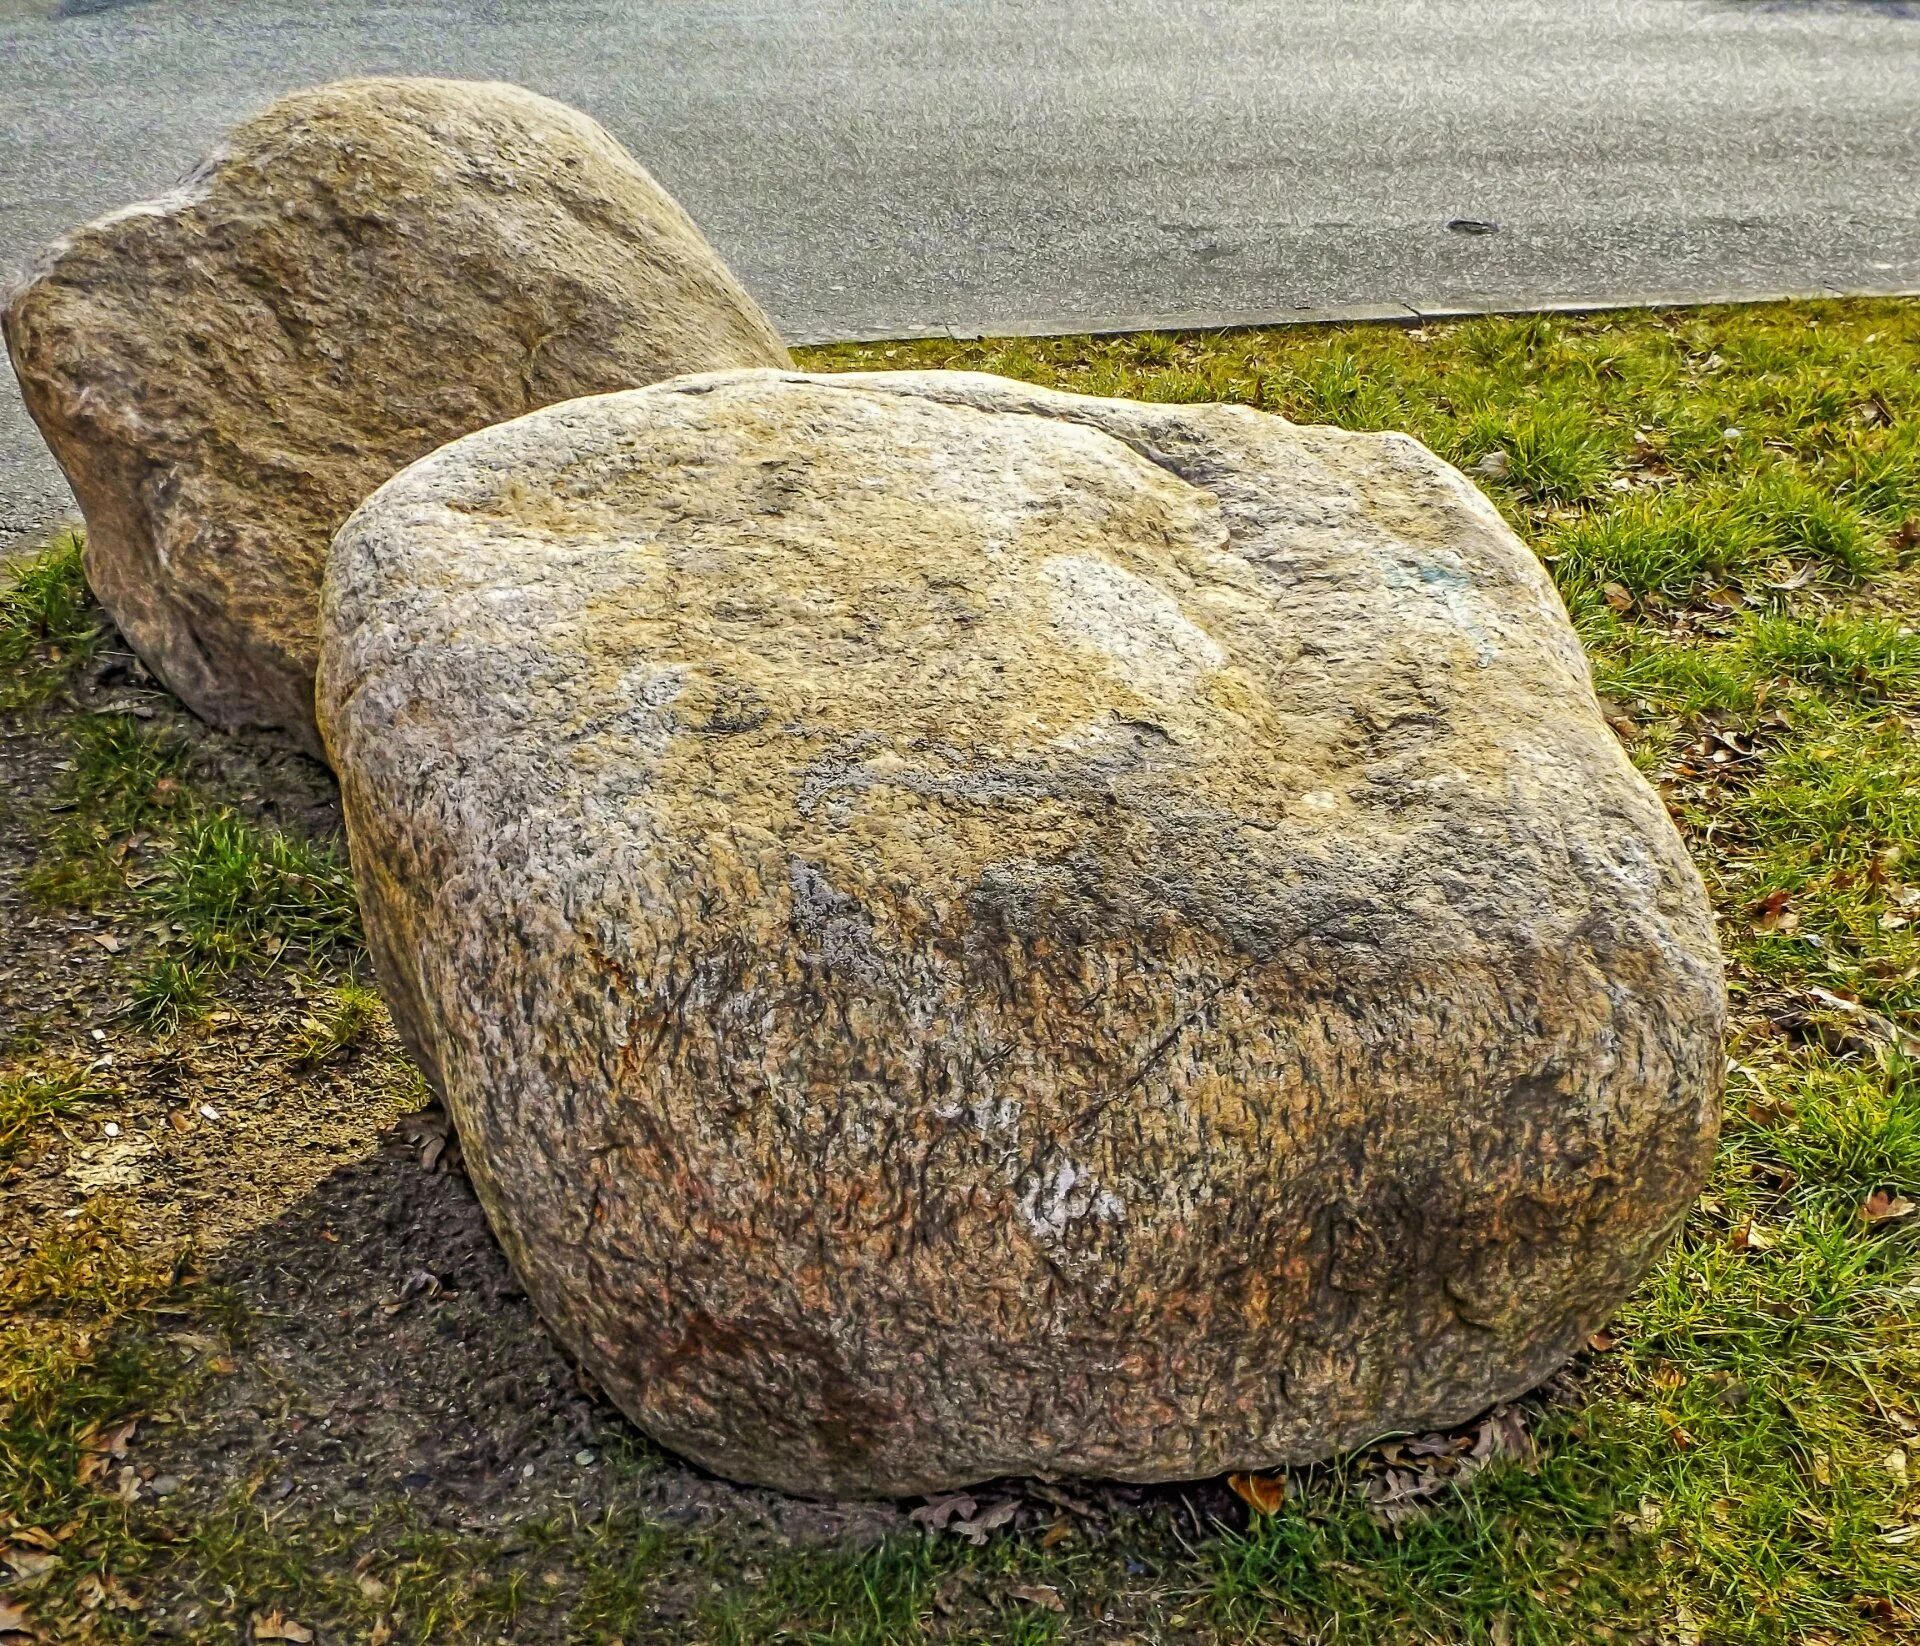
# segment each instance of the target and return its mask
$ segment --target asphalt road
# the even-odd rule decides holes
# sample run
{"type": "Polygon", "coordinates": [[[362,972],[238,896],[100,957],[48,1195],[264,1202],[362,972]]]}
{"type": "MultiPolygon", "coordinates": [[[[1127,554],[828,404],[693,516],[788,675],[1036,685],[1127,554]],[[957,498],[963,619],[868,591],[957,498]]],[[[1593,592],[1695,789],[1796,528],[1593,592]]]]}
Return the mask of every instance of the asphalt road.
{"type": "MultiPolygon", "coordinates": [[[[225,124],[293,85],[370,70],[513,78],[599,116],[673,190],[794,339],[1084,328],[1815,291],[1920,289],[1920,0],[964,0],[376,0],[0,0],[0,269],[69,225],[158,190],[190,166],[225,124]],[[1491,234],[1448,229],[1462,219],[1498,225],[1491,234]]],[[[9,385],[0,394],[0,541],[41,524],[66,497],[9,385]]]]}

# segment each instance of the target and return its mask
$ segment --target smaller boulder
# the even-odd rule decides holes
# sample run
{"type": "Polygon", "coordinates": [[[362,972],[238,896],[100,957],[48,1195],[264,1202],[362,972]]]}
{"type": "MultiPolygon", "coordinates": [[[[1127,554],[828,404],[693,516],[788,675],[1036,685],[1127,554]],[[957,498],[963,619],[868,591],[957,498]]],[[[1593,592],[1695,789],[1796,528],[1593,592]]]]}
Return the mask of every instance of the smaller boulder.
{"type": "Polygon", "coordinates": [[[712,368],[789,364],[781,339],[676,202],[595,121],[513,85],[393,77],[342,82],[292,94],[246,122],[174,192],[110,215],[56,242],[8,299],[0,320],[26,403],[66,474],[88,523],[88,576],[105,608],[155,674],[209,722],[284,726],[318,754],[312,704],[319,588],[331,536],[361,499],[397,470],[453,438],[554,402],[712,368]]]}

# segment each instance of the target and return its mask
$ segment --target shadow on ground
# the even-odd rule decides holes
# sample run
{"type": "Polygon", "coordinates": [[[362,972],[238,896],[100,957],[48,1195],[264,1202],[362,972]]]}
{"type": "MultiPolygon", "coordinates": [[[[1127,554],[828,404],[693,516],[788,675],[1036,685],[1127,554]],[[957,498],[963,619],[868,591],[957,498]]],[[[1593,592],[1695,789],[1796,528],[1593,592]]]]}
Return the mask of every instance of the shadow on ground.
{"type": "Polygon", "coordinates": [[[732,1539],[787,1545],[874,1539],[905,1521],[891,1505],[823,1505],[731,1485],[658,1452],[594,1391],[553,1343],[512,1276],[463,1173],[442,1112],[436,1105],[395,1125],[367,1157],[334,1170],[285,1213],[228,1247],[206,1277],[241,1307],[238,1340],[210,1356],[219,1367],[171,1435],[144,1458],[187,1506],[214,1506],[239,1489],[260,1507],[295,1506],[357,1521],[397,1498],[449,1532],[489,1532],[565,1510],[585,1520],[619,1506],[657,1523],[696,1530],[724,1523],[732,1539]]]}

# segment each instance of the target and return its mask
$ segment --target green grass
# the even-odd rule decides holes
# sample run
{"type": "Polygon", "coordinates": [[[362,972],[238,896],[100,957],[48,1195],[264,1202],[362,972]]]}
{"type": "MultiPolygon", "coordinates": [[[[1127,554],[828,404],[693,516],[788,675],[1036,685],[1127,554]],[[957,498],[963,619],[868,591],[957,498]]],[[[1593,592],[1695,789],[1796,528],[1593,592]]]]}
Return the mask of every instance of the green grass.
{"type": "MultiPolygon", "coordinates": [[[[38,816],[39,854],[22,877],[21,890],[53,907],[116,912],[161,923],[166,939],[127,980],[129,1017],[149,1031],[168,1033],[202,1009],[226,973],[358,946],[358,922],[344,865],[336,851],[245,820],[207,791],[182,740],[130,716],[56,712],[51,706],[97,649],[103,625],[85,585],[80,541],[70,532],[14,569],[0,596],[0,714],[46,729],[63,757],[51,807],[38,816]]],[[[154,1326],[162,1306],[218,1326],[223,1300],[205,1291],[179,1289],[192,1250],[135,1238],[118,1223],[109,1195],[89,1202],[80,1217],[53,1219],[0,1267],[0,1545],[15,1526],[62,1533],[59,1563],[29,1597],[40,1619],[85,1620],[88,1631],[137,1632],[137,1615],[111,1603],[156,1555],[150,1532],[104,1484],[100,1438],[115,1422],[181,1396],[192,1381],[154,1326]]],[[[0,1169],[26,1156],[106,1092],[86,1071],[22,1034],[0,1070],[0,1169]]]]}
{"type": "Polygon", "coordinates": [[[45,905],[98,911],[131,889],[140,904],[169,923],[172,950],[143,977],[135,1003],[157,1022],[179,1015],[175,1008],[198,999],[206,976],[294,951],[309,955],[358,942],[358,915],[349,871],[338,849],[249,821],[184,778],[185,758],[178,746],[129,722],[87,718],[75,723],[71,739],[76,759],[62,782],[40,855],[23,878],[23,890],[45,905]]]}
{"type": "Polygon", "coordinates": [[[142,1546],[129,1532],[125,1508],[97,1484],[104,1460],[95,1444],[102,1431],[132,1414],[152,1410],[162,1393],[178,1384],[146,1323],[146,1311],[170,1295],[182,1254],[143,1251],[109,1218],[91,1214],[47,1230],[26,1254],[0,1269],[0,1316],[8,1325],[0,1340],[0,1526],[85,1530],[64,1552],[54,1591],[69,1596],[86,1577],[138,1564],[142,1546]]]}
{"type": "Polygon", "coordinates": [[[1920,686],[1920,633],[1891,619],[1825,616],[1810,622],[1783,616],[1768,616],[1749,624],[1741,635],[1753,667],[1764,677],[1783,677],[1847,694],[1889,700],[1912,699],[1920,686]]]}
{"type": "Polygon", "coordinates": [[[98,613],[87,594],[82,567],[82,541],[78,534],[67,530],[57,535],[47,550],[0,574],[0,710],[13,709],[45,701],[61,688],[71,667],[91,656],[99,638],[98,613]]]}
{"type": "MultiPolygon", "coordinates": [[[[189,748],[178,736],[125,715],[80,714],[61,722],[67,756],[42,833],[41,851],[23,879],[23,890],[48,906],[96,910],[129,890],[171,925],[174,952],[157,960],[137,984],[134,1006],[148,1022],[171,1023],[200,1002],[208,973],[292,949],[308,954],[358,943],[358,917],[349,873],[339,850],[243,818],[196,780],[189,748]]],[[[99,617],[87,594],[79,544],[69,533],[19,569],[9,595],[0,601],[0,710],[29,708],[53,695],[99,638],[99,617]]]]}
{"type": "Polygon", "coordinates": [[[328,1062],[346,1050],[361,1044],[378,1023],[384,1020],[386,1010],[377,992],[356,979],[350,979],[323,990],[302,1022],[294,1047],[295,1061],[306,1067],[328,1062]]]}
{"type": "MultiPolygon", "coordinates": [[[[982,1550],[909,1534],[871,1548],[751,1549],[728,1527],[690,1532],[620,1511],[515,1529],[524,1553],[417,1523],[399,1506],[353,1527],[238,1502],[165,1543],[78,1481],[87,1427],[156,1396],[138,1319],[170,1281],[152,1263],[126,1273],[84,1227],[10,1299],[35,1330],[0,1349],[0,1511],[83,1517],[120,1571],[192,1572],[202,1594],[241,1596],[228,1621],[278,1604],[330,1638],[362,1638],[383,1618],[398,1641],[556,1634],[575,1640],[815,1643],[1145,1641],[1783,1646],[1920,1639],[1920,1217],[1863,1217],[1879,1190],[1920,1199],[1920,1072],[1901,1039],[1920,1007],[1920,304],[1865,302],[1375,328],[888,345],[808,351],[814,368],[963,366],[1086,392],[1239,401],[1294,418],[1409,430],[1475,474],[1554,574],[1633,759],[1662,789],[1719,909],[1736,1015],[1726,1126],[1713,1177],[1684,1233],[1622,1310],[1610,1346],[1581,1366],[1577,1397],[1534,1411],[1535,1458],[1498,1461],[1390,1519],[1375,1500],[1392,1454],[1379,1451],[1293,1474],[1278,1514],[1197,1524],[1162,1499],[1101,1528],[998,1538],[982,1550]]],[[[76,723],[63,812],[47,830],[47,892],[143,908],[171,932],[162,959],[128,986],[161,1024],[186,1017],[240,957],[357,942],[349,886],[338,858],[248,823],[135,727],[76,723]]],[[[48,702],[93,625],[70,544],[29,574],[36,592],[0,609],[0,694],[48,702]]],[[[378,1008],[354,984],[312,994],[295,1055],[317,1065],[353,1046],[378,1008]]],[[[0,1086],[0,1137],[59,1125],[81,1093],[0,1086]]]]}
{"type": "Polygon", "coordinates": [[[159,1034],[176,1032],[182,1022],[200,1016],[211,997],[207,964],[196,964],[175,954],[162,952],[153,956],[135,978],[130,996],[135,1021],[159,1034]]]}
{"type": "Polygon", "coordinates": [[[148,891],[153,903],[170,919],[189,953],[198,960],[221,961],[273,938],[312,951],[356,938],[359,924],[350,875],[340,854],[276,829],[264,829],[222,808],[191,815],[174,835],[148,891]]]}
{"type": "Polygon", "coordinates": [[[0,1166],[20,1152],[52,1122],[74,1114],[99,1091],[82,1071],[57,1063],[52,1063],[18,1071],[0,1068],[0,1166]]]}

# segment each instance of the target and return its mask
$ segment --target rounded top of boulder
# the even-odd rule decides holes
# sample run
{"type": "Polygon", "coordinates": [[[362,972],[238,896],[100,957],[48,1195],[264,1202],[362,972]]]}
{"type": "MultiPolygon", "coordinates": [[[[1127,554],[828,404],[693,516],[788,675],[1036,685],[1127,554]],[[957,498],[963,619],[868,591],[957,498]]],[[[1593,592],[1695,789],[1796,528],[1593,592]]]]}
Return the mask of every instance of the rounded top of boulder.
{"type": "Polygon", "coordinates": [[[551,402],[646,383],[686,371],[788,363],[781,340],[684,211],[608,133],[586,115],[515,85],[425,78],[363,78],[297,91],[235,126],[206,161],[169,193],[113,213],[54,242],[10,295],[1,321],[28,406],[67,473],[88,522],[90,580],[137,651],[188,704],[217,724],[281,724],[313,744],[311,689],[319,581],[330,537],[353,507],[396,470],[447,440],[551,402]]]}
{"type": "MultiPolygon", "coordinates": [[[[509,584],[537,619],[489,664],[505,683],[522,649],[550,650],[553,621],[580,625],[568,664],[592,671],[592,702],[648,669],[675,737],[663,750],[657,802],[701,809],[713,830],[800,833],[826,858],[842,858],[867,830],[893,833],[904,806],[930,816],[910,838],[964,880],[997,861],[1079,845],[1122,790],[1154,789],[1174,814],[1329,841],[1381,828],[1402,839],[1424,813],[1457,820],[1460,805],[1503,807],[1508,784],[1585,787],[1600,773],[1648,804],[1592,703],[1586,665],[1549,581],[1479,492],[1408,437],[1305,428],[1234,406],[1160,407],[1058,394],[975,373],[832,375],[750,372],[687,379],[550,409],[452,444],[384,486],[340,535],[333,627],[351,632],[377,612],[432,599],[450,634],[509,584]]],[[[630,758],[626,720],[570,733],[568,768],[630,758]]],[[[502,730],[496,702],[478,694],[459,716],[477,751],[502,730]]],[[[1165,879],[1186,865],[1179,853],[1139,867],[1165,879]]],[[[1190,867],[1216,884],[1225,864],[1202,856],[1190,867]]]]}

